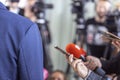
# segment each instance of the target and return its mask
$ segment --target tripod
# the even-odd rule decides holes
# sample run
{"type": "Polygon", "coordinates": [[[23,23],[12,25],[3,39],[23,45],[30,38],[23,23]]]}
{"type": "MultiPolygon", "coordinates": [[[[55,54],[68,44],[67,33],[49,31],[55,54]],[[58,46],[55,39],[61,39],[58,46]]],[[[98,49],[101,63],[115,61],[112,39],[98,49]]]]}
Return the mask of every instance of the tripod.
{"type": "Polygon", "coordinates": [[[53,67],[52,62],[50,56],[49,44],[51,43],[51,36],[49,28],[49,24],[47,23],[49,23],[47,19],[46,21],[46,17],[45,13],[46,9],[52,9],[53,7],[53,5],[51,4],[45,4],[43,0],[38,0],[32,8],[32,10],[35,14],[37,18],[37,23],[39,27],[39,29],[41,33],[43,44],[43,51],[44,55],[43,53],[44,57],[44,68],[46,68],[50,74],[53,70],[53,67]]]}

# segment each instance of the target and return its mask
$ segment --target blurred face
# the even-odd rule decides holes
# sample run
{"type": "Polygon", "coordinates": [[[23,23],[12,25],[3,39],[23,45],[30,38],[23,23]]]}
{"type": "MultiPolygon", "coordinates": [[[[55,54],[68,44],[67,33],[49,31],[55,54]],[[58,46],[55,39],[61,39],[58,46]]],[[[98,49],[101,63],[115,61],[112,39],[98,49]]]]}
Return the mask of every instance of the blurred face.
{"type": "Polygon", "coordinates": [[[64,75],[59,72],[56,72],[51,75],[51,80],[64,80],[64,75]]]}
{"type": "Polygon", "coordinates": [[[103,17],[106,16],[106,15],[109,10],[109,8],[107,8],[111,5],[107,2],[105,1],[100,1],[97,3],[96,10],[97,14],[99,17],[103,17]]]}
{"type": "Polygon", "coordinates": [[[18,6],[18,2],[13,2],[9,5],[13,8],[17,8],[18,6]]]}
{"type": "Polygon", "coordinates": [[[36,0],[28,0],[28,4],[32,6],[35,4],[36,0]]]}

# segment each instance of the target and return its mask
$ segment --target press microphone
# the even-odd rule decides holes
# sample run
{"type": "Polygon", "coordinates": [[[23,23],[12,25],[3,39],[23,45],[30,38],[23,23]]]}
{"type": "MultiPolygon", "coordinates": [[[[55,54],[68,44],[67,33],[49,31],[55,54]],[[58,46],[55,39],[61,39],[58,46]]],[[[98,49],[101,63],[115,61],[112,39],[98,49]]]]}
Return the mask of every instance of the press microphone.
{"type": "Polygon", "coordinates": [[[73,54],[73,56],[79,59],[81,59],[85,62],[86,62],[85,55],[86,57],[86,52],[84,51],[85,50],[76,45],[72,43],[68,44],[66,47],[66,51],[71,54],[73,54]]]}
{"type": "MultiPolygon", "coordinates": [[[[66,51],[71,54],[73,54],[73,56],[79,59],[82,59],[85,63],[87,61],[85,57],[87,56],[85,51],[83,51],[85,50],[76,45],[72,43],[68,44],[66,47],[66,51]]],[[[101,76],[105,76],[105,71],[102,69],[98,67],[95,67],[97,68],[93,71],[96,73],[101,76]]]]}

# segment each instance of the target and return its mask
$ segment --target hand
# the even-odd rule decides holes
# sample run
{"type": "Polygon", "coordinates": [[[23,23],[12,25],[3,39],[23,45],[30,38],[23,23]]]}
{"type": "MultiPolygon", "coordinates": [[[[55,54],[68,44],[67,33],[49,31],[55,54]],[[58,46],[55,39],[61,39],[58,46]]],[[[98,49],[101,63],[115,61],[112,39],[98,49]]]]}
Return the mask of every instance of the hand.
{"type": "Polygon", "coordinates": [[[83,63],[81,59],[74,60],[73,57],[73,55],[70,55],[68,58],[68,62],[72,67],[75,72],[77,72],[80,77],[84,79],[84,77],[85,79],[88,74],[88,69],[87,68],[83,63]]]}
{"type": "Polygon", "coordinates": [[[102,40],[107,43],[109,43],[111,40],[105,36],[101,36],[102,40]]]}
{"type": "Polygon", "coordinates": [[[116,50],[115,48],[114,55],[116,52],[116,55],[119,51],[120,53],[120,41],[118,41],[114,40],[113,42],[112,40],[112,45],[115,46],[116,50]]]}
{"type": "Polygon", "coordinates": [[[91,56],[87,56],[86,58],[87,60],[88,61],[83,63],[87,66],[87,68],[91,70],[95,70],[97,66],[98,67],[102,67],[102,65],[99,59],[95,57],[91,56]]]}

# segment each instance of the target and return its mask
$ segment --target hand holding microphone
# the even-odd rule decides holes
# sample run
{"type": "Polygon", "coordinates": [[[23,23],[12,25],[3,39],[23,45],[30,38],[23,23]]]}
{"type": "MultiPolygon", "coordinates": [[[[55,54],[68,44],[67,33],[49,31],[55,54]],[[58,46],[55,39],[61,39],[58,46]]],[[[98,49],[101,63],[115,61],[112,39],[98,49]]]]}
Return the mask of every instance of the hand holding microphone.
{"type": "Polygon", "coordinates": [[[105,76],[105,74],[104,70],[103,70],[100,68],[101,66],[100,60],[96,58],[91,56],[90,58],[89,55],[86,59],[86,52],[81,48],[80,48],[76,45],[72,43],[70,45],[69,43],[66,47],[66,51],[71,54],[75,57],[79,59],[81,59],[86,63],[84,63],[89,69],[94,70],[94,72],[101,76],[105,76]],[[91,62],[90,63],[90,61],[91,61],[91,62]]]}
{"type": "Polygon", "coordinates": [[[84,63],[89,69],[94,70],[95,70],[96,67],[101,67],[102,66],[100,60],[98,58],[91,56],[86,56],[86,52],[81,48],[80,49],[77,45],[71,43],[70,45],[69,43],[66,47],[66,51],[71,54],[75,56],[73,57],[79,58],[77,59],[81,59],[85,62],[84,63]]]}
{"type": "MultiPolygon", "coordinates": [[[[81,55],[80,54],[76,54],[74,57],[73,55],[66,52],[57,46],[54,47],[61,52],[66,55],[68,62],[76,73],[78,73],[79,76],[84,79],[88,76],[89,72],[89,69],[86,67],[81,59],[79,59],[77,58],[81,55]]],[[[76,51],[74,50],[72,50],[75,51],[76,53],[77,49],[76,51]]],[[[81,54],[84,55],[85,57],[85,54],[81,54]]],[[[84,52],[83,50],[82,53],[84,52]]],[[[72,51],[71,49],[70,51],[72,51]]],[[[74,48],[74,45],[73,46],[74,48]]],[[[68,50],[69,50],[69,49],[68,48],[68,50]]],[[[84,60],[84,59],[83,58],[83,60],[84,60]]]]}
{"type": "MultiPolygon", "coordinates": [[[[88,64],[87,61],[86,56],[86,52],[81,48],[80,48],[76,45],[72,43],[70,45],[69,43],[66,47],[67,54],[64,50],[63,50],[56,46],[55,48],[62,52],[64,54],[68,56],[69,56],[68,59],[69,64],[73,67],[73,68],[80,76],[80,77],[84,78],[85,76],[89,74],[90,70],[89,72],[89,69],[87,69],[87,67],[85,65],[92,65],[90,63],[88,64]],[[70,55],[71,54],[73,55],[72,59],[70,55]]],[[[104,70],[103,70],[98,66],[94,65],[92,66],[95,66],[94,71],[96,73],[101,76],[105,76],[105,74],[104,70]]],[[[94,61],[95,61],[95,59],[91,59],[94,61]]],[[[88,66],[90,69],[91,66],[90,67],[88,66]]]]}
{"type": "Polygon", "coordinates": [[[68,58],[68,62],[72,67],[75,72],[82,78],[85,79],[89,73],[89,69],[86,67],[81,59],[77,59],[75,60],[73,59],[73,55],[70,55],[68,58]]]}

